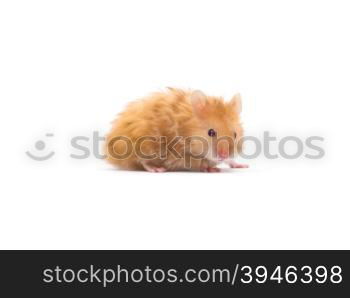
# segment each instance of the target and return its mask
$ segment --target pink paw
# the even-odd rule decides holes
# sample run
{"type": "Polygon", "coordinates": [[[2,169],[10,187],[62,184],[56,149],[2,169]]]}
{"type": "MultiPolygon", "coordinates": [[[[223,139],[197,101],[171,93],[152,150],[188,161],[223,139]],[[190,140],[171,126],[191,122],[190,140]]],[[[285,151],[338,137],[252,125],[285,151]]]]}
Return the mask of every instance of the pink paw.
{"type": "Polygon", "coordinates": [[[241,164],[234,161],[229,161],[228,164],[231,168],[247,168],[250,166],[246,164],[241,164]]]}
{"type": "Polygon", "coordinates": [[[155,173],[159,173],[166,172],[166,168],[162,167],[158,167],[149,165],[143,165],[146,171],[147,170],[149,172],[155,173]]]}
{"type": "Polygon", "coordinates": [[[204,172],[216,173],[222,171],[218,168],[214,167],[205,167],[201,168],[201,171],[204,172]]]}

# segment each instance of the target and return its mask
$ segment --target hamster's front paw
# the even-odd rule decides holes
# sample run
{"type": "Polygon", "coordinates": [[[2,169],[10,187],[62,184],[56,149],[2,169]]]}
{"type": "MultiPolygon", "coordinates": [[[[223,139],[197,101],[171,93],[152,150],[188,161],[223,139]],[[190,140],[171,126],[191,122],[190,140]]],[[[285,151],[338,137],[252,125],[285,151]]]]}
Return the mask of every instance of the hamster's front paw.
{"type": "Polygon", "coordinates": [[[247,168],[250,166],[246,164],[241,164],[236,162],[232,160],[228,160],[230,161],[227,161],[227,163],[230,167],[231,168],[247,168]]]}

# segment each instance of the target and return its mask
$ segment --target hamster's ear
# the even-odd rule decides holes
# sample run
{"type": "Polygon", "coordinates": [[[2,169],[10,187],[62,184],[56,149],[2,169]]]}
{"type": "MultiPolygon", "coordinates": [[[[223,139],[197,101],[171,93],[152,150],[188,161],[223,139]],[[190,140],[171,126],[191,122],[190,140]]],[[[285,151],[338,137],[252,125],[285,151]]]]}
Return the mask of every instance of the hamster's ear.
{"type": "Polygon", "coordinates": [[[234,95],[230,101],[229,104],[237,114],[240,114],[242,110],[242,108],[241,95],[238,93],[234,95]]]}
{"type": "Polygon", "coordinates": [[[201,91],[200,90],[196,90],[191,93],[190,98],[191,102],[194,112],[197,116],[199,116],[203,115],[204,112],[206,107],[206,98],[205,94],[201,91]]]}

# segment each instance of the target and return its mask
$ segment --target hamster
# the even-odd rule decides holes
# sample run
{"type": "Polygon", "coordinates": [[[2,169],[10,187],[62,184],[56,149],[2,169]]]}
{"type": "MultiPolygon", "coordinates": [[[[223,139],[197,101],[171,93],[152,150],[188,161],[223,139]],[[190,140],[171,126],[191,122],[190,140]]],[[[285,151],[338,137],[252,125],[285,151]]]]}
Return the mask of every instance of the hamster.
{"type": "Polygon", "coordinates": [[[210,172],[219,172],[218,164],[224,162],[232,168],[244,168],[248,166],[236,163],[232,158],[242,150],[242,143],[243,129],[240,121],[241,105],[241,97],[237,93],[229,102],[224,102],[223,98],[205,95],[202,91],[197,90],[193,91],[172,88],[168,88],[166,91],[154,93],[144,98],[129,104],[113,123],[112,129],[106,137],[105,152],[107,161],[121,169],[128,170],[145,170],[151,172],[180,171],[184,170],[210,172]]]}

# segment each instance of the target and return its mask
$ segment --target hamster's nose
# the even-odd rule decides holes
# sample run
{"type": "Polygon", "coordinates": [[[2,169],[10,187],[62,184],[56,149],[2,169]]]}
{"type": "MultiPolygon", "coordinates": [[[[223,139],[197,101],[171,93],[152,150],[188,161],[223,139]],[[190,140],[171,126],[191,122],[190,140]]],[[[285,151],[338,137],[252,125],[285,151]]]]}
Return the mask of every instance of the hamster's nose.
{"type": "Polygon", "coordinates": [[[218,152],[218,156],[220,160],[223,160],[228,158],[229,156],[229,155],[228,151],[224,150],[219,150],[218,152]]]}

